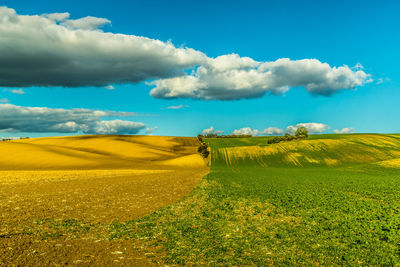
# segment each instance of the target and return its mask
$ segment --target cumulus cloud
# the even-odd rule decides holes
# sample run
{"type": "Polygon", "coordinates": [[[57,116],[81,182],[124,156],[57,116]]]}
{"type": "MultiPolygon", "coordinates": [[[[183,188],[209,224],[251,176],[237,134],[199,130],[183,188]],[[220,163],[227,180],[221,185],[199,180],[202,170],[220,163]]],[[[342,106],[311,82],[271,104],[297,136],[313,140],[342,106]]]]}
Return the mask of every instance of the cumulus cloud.
{"type": "Polygon", "coordinates": [[[276,95],[283,94],[292,87],[303,87],[312,94],[329,96],[343,89],[353,89],[366,83],[371,81],[370,76],[360,69],[353,70],[345,65],[338,67],[331,67],[328,63],[323,63],[315,59],[291,60],[287,58],[283,58],[272,62],[257,62],[250,58],[240,56],[236,54],[224,55],[213,59],[209,58],[200,66],[190,74],[178,77],[156,80],[149,84],[156,86],[151,92],[152,96],[158,98],[190,98],[208,100],[216,99],[219,100],[228,100],[252,98],[257,98],[269,93],[276,95]]]}
{"type": "Polygon", "coordinates": [[[212,125],[211,127],[203,130],[202,133],[203,135],[212,134],[222,134],[225,132],[222,130],[215,130],[215,129],[212,125]]]}
{"type": "Polygon", "coordinates": [[[110,85],[103,87],[108,90],[115,90],[115,87],[113,85],[110,85]]]}
{"type": "Polygon", "coordinates": [[[0,68],[0,86],[9,87],[54,86],[74,87],[87,86],[107,86],[111,84],[130,83],[135,83],[155,78],[164,78],[184,74],[184,70],[200,63],[206,56],[202,53],[193,49],[183,47],[177,48],[171,43],[138,36],[112,33],[100,31],[96,28],[108,23],[108,20],[90,17],[74,20],[67,19],[70,15],[66,13],[46,14],[41,16],[19,15],[12,8],[0,7],[0,68]]]}
{"type": "Polygon", "coordinates": [[[103,120],[99,121],[96,121],[93,127],[86,131],[87,133],[104,134],[136,134],[141,129],[145,128],[145,124],[141,123],[142,122],[137,122],[118,120],[112,120],[108,121],[103,120]]]}
{"type": "Polygon", "coordinates": [[[288,126],[286,130],[287,132],[288,133],[294,135],[297,130],[297,129],[301,127],[305,127],[310,134],[315,133],[320,133],[324,132],[329,129],[330,129],[330,126],[322,123],[309,122],[311,123],[299,123],[293,126],[288,126]]]}
{"type": "Polygon", "coordinates": [[[27,93],[21,88],[22,89],[14,89],[10,90],[11,93],[16,94],[23,95],[27,93]]]}
{"type": "Polygon", "coordinates": [[[56,22],[60,22],[65,21],[70,17],[70,13],[66,12],[62,13],[58,13],[44,14],[42,16],[47,18],[52,21],[56,22]]]}
{"type": "Polygon", "coordinates": [[[175,110],[190,107],[187,105],[179,104],[181,105],[174,106],[170,106],[165,109],[171,109],[175,110]]]}
{"type": "Polygon", "coordinates": [[[111,24],[111,21],[107,19],[103,18],[99,18],[90,16],[88,16],[83,18],[72,20],[67,20],[61,24],[61,25],[65,26],[70,29],[93,30],[97,30],[107,24],[111,24]]]}
{"type": "Polygon", "coordinates": [[[158,129],[158,126],[153,126],[155,127],[150,127],[146,128],[146,134],[150,134],[158,129]]]}
{"type": "Polygon", "coordinates": [[[29,132],[33,133],[44,132],[71,133],[75,133],[80,132],[90,134],[136,134],[147,126],[140,122],[135,122],[116,119],[114,120],[103,120],[102,117],[126,117],[135,115],[134,113],[126,112],[103,111],[84,109],[55,109],[44,107],[25,107],[8,104],[0,104],[0,131],[15,132],[29,132]]]}
{"type": "Polygon", "coordinates": [[[0,7],[0,82],[0,86],[15,87],[48,86],[78,87],[83,86],[97,86],[106,87],[112,84],[134,83],[151,80],[148,84],[152,85],[151,96],[158,98],[181,98],[229,100],[261,97],[267,93],[278,95],[287,91],[292,87],[303,87],[312,94],[328,96],[342,90],[355,88],[371,81],[370,75],[364,72],[360,63],[353,68],[346,66],[332,67],[315,59],[291,60],[287,58],[282,58],[275,61],[256,61],[247,57],[241,57],[237,54],[225,55],[214,58],[207,57],[204,53],[185,47],[176,47],[171,43],[138,36],[105,32],[99,29],[112,22],[104,18],[89,17],[70,19],[70,13],[61,13],[45,14],[40,16],[18,15],[12,8],[0,7]]]}
{"type": "Polygon", "coordinates": [[[269,135],[279,135],[283,134],[284,130],[276,127],[270,127],[263,130],[253,129],[252,129],[249,127],[244,127],[246,128],[237,129],[232,132],[233,135],[250,135],[254,136],[269,135]]]}
{"type": "Polygon", "coordinates": [[[355,129],[351,127],[347,127],[349,128],[337,129],[336,129],[332,131],[336,134],[340,134],[353,133],[355,132],[355,129]]]}

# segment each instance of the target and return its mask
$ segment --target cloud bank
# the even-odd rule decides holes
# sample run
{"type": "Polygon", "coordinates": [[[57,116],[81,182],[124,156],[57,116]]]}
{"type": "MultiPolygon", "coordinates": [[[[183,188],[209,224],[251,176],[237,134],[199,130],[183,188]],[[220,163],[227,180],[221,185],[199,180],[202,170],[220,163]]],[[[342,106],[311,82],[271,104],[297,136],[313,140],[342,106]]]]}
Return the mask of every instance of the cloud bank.
{"type": "Polygon", "coordinates": [[[340,134],[353,133],[355,132],[355,129],[351,127],[347,127],[349,128],[337,129],[336,129],[332,131],[336,134],[340,134]]]}
{"type": "MultiPolygon", "coordinates": [[[[263,130],[253,129],[249,127],[247,127],[243,128],[237,129],[232,132],[233,135],[250,135],[254,136],[273,135],[281,135],[285,132],[284,129],[279,128],[275,127],[269,127],[263,130]]],[[[308,131],[311,134],[320,133],[324,132],[329,129],[331,127],[325,124],[321,123],[310,122],[312,123],[299,123],[295,125],[288,126],[286,129],[286,132],[292,135],[294,135],[297,129],[301,127],[305,127],[308,131]]],[[[345,128],[341,130],[349,129],[350,128],[345,128]]]]}
{"type": "Polygon", "coordinates": [[[348,89],[353,89],[370,81],[369,75],[360,69],[354,70],[345,65],[340,67],[332,67],[326,63],[322,63],[316,59],[291,60],[287,58],[279,59],[273,62],[258,62],[246,57],[241,57],[236,54],[219,56],[215,59],[209,58],[199,67],[189,75],[158,80],[151,82],[155,87],[151,92],[152,96],[158,98],[190,98],[208,100],[216,99],[219,100],[230,100],[252,98],[257,98],[269,93],[277,95],[287,92],[290,88],[299,86],[303,87],[312,94],[329,96],[341,90],[348,89]]]}
{"type": "Polygon", "coordinates": [[[260,97],[268,93],[276,95],[283,94],[293,87],[303,87],[312,94],[329,96],[342,90],[353,89],[371,81],[370,75],[363,71],[360,63],[353,69],[345,65],[337,67],[312,59],[292,60],[284,57],[275,61],[259,61],[233,54],[210,58],[200,51],[185,47],[175,47],[172,43],[133,35],[119,34],[101,31],[102,27],[112,23],[106,18],[86,17],[78,19],[70,19],[70,13],[56,13],[37,16],[19,15],[12,8],[0,7],[0,81],[0,86],[7,87],[54,86],[71,87],[95,86],[112,88],[111,84],[136,83],[146,81],[154,87],[150,94],[157,98],[187,98],[207,100],[229,100],[255,98],[260,97]]]}
{"type": "Polygon", "coordinates": [[[270,127],[263,130],[252,129],[249,127],[244,127],[246,128],[237,129],[232,132],[232,135],[250,135],[254,136],[269,135],[282,135],[284,132],[284,130],[276,127],[270,127]]]}
{"type": "Polygon", "coordinates": [[[135,134],[146,127],[145,123],[138,122],[126,121],[118,119],[112,120],[103,120],[102,117],[124,117],[133,116],[135,113],[108,111],[101,111],[85,109],[55,109],[43,107],[25,107],[8,104],[0,104],[0,132],[17,132],[40,133],[44,132],[67,133],[104,134],[135,134]]]}
{"type": "Polygon", "coordinates": [[[215,129],[212,125],[211,127],[206,129],[202,130],[202,135],[213,134],[222,134],[225,132],[221,130],[215,130],[215,129]]]}
{"type": "Polygon", "coordinates": [[[330,126],[322,123],[309,122],[311,123],[299,123],[293,126],[289,126],[287,127],[286,132],[293,135],[297,130],[297,129],[301,127],[305,127],[310,134],[316,133],[320,133],[324,132],[329,129],[330,129],[330,126]]]}
{"type": "Polygon", "coordinates": [[[150,127],[146,128],[146,134],[151,134],[158,129],[158,126],[154,126],[156,127],[150,127]]]}
{"type": "Polygon", "coordinates": [[[89,86],[107,86],[120,83],[135,83],[155,78],[169,77],[183,74],[184,70],[201,62],[205,55],[198,51],[188,48],[176,48],[172,43],[131,35],[105,33],[98,28],[110,22],[106,19],[90,17],[74,20],[69,20],[69,13],[46,14],[41,16],[18,15],[13,9],[0,6],[0,67],[0,86],[7,87],[54,86],[72,87],[89,86]]]}

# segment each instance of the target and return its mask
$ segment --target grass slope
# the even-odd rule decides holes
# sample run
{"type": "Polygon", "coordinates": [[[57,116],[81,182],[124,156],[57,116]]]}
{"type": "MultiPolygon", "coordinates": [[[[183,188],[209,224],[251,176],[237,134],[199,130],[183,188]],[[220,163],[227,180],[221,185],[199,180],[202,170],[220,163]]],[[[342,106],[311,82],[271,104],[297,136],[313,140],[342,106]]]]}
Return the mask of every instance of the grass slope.
{"type": "Polygon", "coordinates": [[[211,171],[189,197],[142,219],[122,223],[114,222],[110,227],[110,239],[122,239],[127,238],[147,240],[149,246],[161,246],[165,262],[178,264],[249,265],[396,265],[400,264],[400,172],[399,165],[400,135],[367,135],[330,135],[312,136],[309,140],[285,142],[267,146],[267,138],[225,139],[209,139],[205,141],[212,147],[212,166],[211,171]]]}

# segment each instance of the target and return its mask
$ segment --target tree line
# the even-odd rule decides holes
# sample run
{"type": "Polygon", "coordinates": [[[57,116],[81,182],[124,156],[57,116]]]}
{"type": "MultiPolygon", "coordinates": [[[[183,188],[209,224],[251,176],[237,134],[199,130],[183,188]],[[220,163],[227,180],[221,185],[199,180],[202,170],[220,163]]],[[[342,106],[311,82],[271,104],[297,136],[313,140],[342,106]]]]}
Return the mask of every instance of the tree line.
{"type": "Polygon", "coordinates": [[[197,137],[200,143],[200,146],[198,148],[198,153],[199,153],[204,157],[202,158],[207,158],[209,155],[208,145],[203,141],[203,137],[205,136],[201,135],[200,133],[197,137]]]}

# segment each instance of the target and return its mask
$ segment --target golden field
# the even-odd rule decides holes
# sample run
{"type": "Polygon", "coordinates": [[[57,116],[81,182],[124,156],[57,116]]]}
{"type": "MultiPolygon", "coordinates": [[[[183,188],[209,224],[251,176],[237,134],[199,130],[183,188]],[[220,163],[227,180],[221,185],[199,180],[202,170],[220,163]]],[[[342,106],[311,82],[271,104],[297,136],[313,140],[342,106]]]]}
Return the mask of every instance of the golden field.
{"type": "Polygon", "coordinates": [[[124,221],[143,217],[162,207],[177,201],[188,194],[208,171],[208,164],[197,152],[198,143],[197,138],[141,136],[75,136],[63,137],[39,138],[0,142],[1,155],[0,162],[0,263],[7,265],[49,265],[81,263],[86,264],[147,263],[147,257],[138,252],[136,243],[121,241],[109,241],[102,237],[108,232],[105,226],[115,221],[124,221]],[[58,223],[72,220],[86,223],[97,229],[89,235],[83,231],[79,237],[73,235],[59,236],[55,239],[42,237],[48,235],[53,236],[54,226],[58,223]],[[118,254],[112,252],[124,250],[124,259],[118,254]]]}
{"type": "Polygon", "coordinates": [[[71,137],[63,137],[37,138],[3,142],[0,143],[0,151],[2,151],[2,156],[0,159],[0,170],[61,170],[92,169],[138,169],[142,168],[147,169],[148,164],[156,166],[160,165],[165,166],[185,166],[185,163],[181,164],[180,159],[187,162],[187,156],[191,156],[190,165],[193,167],[202,167],[204,163],[201,157],[197,155],[195,150],[198,146],[197,139],[193,138],[177,137],[135,136],[75,136],[71,137]]]}

